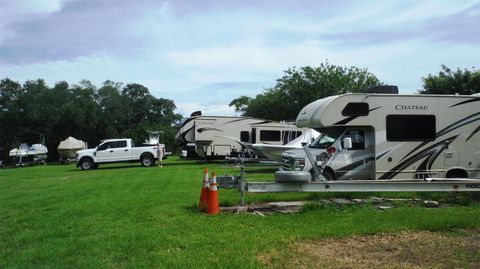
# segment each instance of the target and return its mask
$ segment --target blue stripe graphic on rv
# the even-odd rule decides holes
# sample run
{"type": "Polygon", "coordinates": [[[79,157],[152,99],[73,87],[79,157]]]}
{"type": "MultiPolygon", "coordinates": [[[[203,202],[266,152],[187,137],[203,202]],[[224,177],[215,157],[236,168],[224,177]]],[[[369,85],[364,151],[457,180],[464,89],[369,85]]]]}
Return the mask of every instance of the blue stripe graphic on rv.
{"type": "Polygon", "coordinates": [[[381,176],[379,179],[391,179],[399,173],[414,163],[424,158],[426,158],[418,168],[417,171],[418,172],[422,169],[422,171],[429,172],[433,163],[442,151],[447,148],[449,144],[453,142],[458,136],[458,135],[451,137],[444,140],[422,151],[403,161],[388,172],[381,176]]]}
{"type": "MultiPolygon", "coordinates": [[[[436,133],[435,137],[437,138],[450,132],[472,122],[480,120],[480,112],[471,115],[448,126],[443,129],[437,133],[436,133]]],[[[402,160],[406,158],[414,152],[418,150],[420,148],[429,143],[431,141],[424,141],[405,156],[402,159],[402,160]]]]}

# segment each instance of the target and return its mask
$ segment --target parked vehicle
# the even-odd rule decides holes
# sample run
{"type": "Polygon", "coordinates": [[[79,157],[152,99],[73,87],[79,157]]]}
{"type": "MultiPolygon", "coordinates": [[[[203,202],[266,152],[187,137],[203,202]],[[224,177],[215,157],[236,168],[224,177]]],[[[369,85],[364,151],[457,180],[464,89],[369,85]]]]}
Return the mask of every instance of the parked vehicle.
{"type": "Polygon", "coordinates": [[[46,162],[48,151],[47,147],[45,145],[45,139],[43,135],[38,133],[32,132],[25,132],[27,133],[18,134],[16,137],[16,142],[19,146],[9,151],[9,156],[14,159],[17,166],[22,166],[26,164],[35,163],[45,164],[46,162]]]}
{"type": "Polygon", "coordinates": [[[79,140],[73,137],[69,136],[68,138],[60,142],[57,148],[57,150],[59,154],[59,159],[60,163],[69,163],[76,160],[76,152],[80,150],[88,148],[87,147],[87,143],[81,140],[79,140]]]}
{"type": "Polygon", "coordinates": [[[202,116],[200,111],[192,113],[190,118],[185,120],[177,132],[175,138],[182,147],[190,143],[195,143],[198,157],[205,158],[223,158],[227,156],[247,150],[251,144],[258,143],[281,145],[285,144],[296,138],[302,134],[302,130],[291,123],[282,122],[246,117],[210,116],[202,116]]]}
{"type": "MultiPolygon", "coordinates": [[[[480,172],[480,96],[442,95],[399,95],[395,86],[369,88],[366,93],[352,93],[327,97],[311,103],[303,108],[296,119],[297,126],[314,128],[323,134],[310,145],[309,149],[322,171],[322,175],[326,180],[371,179],[422,179],[431,177],[448,178],[480,178],[480,172]]],[[[312,173],[311,179],[318,179],[304,149],[285,151],[282,156],[282,170],[276,173],[277,182],[305,181],[305,178],[297,177],[295,171],[308,171],[312,173]]]]}
{"type": "MultiPolygon", "coordinates": [[[[147,132],[149,135],[148,140],[147,138],[143,144],[143,146],[152,146],[157,145],[161,147],[165,150],[166,146],[166,145],[162,143],[160,143],[160,136],[161,132],[163,135],[163,131],[147,131],[147,132]]],[[[167,159],[168,157],[168,156],[172,155],[172,152],[170,152],[165,151],[164,150],[163,159],[167,159]]]]}
{"type": "Polygon", "coordinates": [[[5,166],[3,159],[3,149],[4,148],[0,147],[0,168],[4,168],[5,166]]]}
{"type": "Polygon", "coordinates": [[[303,129],[303,134],[295,139],[284,145],[257,144],[252,144],[253,149],[260,154],[261,154],[270,160],[279,162],[282,160],[282,156],[283,152],[287,150],[300,149],[302,148],[302,143],[306,143],[309,144],[313,142],[320,134],[316,130],[309,128],[303,129]]]}
{"type": "Polygon", "coordinates": [[[87,170],[97,168],[99,164],[106,163],[131,162],[140,161],[141,165],[146,167],[153,166],[158,158],[158,146],[149,146],[135,147],[132,139],[125,138],[127,139],[111,139],[103,140],[96,148],[77,151],[76,162],[77,160],[77,167],[79,167],[83,170],[87,170]]]}

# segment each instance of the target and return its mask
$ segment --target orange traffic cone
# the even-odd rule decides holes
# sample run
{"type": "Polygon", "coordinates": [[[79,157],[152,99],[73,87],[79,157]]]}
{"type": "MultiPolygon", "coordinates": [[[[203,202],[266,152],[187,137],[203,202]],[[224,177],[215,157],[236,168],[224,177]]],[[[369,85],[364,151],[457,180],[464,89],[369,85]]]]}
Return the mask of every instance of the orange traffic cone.
{"type": "Polygon", "coordinates": [[[205,168],[204,171],[204,178],[202,184],[201,194],[198,206],[199,210],[205,211],[207,208],[207,201],[209,180],[208,175],[208,168],[205,168]]]}
{"type": "Polygon", "coordinates": [[[207,214],[212,215],[214,215],[220,213],[218,197],[217,185],[216,176],[215,172],[212,172],[212,176],[207,197],[207,214]]]}

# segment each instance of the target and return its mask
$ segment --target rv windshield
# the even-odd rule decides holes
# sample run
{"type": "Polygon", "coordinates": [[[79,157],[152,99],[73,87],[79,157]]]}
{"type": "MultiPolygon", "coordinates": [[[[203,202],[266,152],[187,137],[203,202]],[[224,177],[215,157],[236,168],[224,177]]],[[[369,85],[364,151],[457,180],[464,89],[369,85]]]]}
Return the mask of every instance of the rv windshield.
{"type": "Polygon", "coordinates": [[[326,149],[332,145],[335,141],[341,134],[344,130],[341,128],[327,128],[318,130],[321,134],[311,145],[310,143],[310,147],[315,148],[326,149]]]}

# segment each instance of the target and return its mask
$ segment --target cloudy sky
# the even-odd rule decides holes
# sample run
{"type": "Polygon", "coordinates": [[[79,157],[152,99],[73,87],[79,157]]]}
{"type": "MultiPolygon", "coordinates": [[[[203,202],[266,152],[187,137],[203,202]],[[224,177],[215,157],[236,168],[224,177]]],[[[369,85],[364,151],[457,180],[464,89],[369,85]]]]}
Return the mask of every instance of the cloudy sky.
{"type": "Polygon", "coordinates": [[[422,86],[421,77],[438,72],[442,63],[452,68],[478,68],[480,60],[480,1],[406,0],[393,1],[281,0],[262,1],[242,0],[180,0],[172,1],[150,0],[0,0],[0,78],[8,77],[22,83],[29,79],[44,78],[49,85],[64,80],[74,84],[85,78],[100,86],[106,80],[140,83],[148,87],[154,96],[174,99],[180,114],[187,115],[196,109],[210,115],[230,115],[234,113],[227,103],[241,95],[253,96],[272,86],[288,67],[315,66],[327,60],[332,64],[367,68],[385,83],[398,85],[401,93],[413,93],[422,86]]]}

